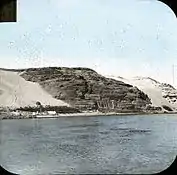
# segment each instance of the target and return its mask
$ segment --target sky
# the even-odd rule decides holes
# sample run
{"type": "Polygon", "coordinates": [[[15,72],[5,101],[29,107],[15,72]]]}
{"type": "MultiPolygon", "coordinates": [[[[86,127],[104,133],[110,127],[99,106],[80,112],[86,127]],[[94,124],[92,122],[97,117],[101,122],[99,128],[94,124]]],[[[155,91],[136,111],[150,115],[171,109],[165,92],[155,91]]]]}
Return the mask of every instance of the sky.
{"type": "MultiPolygon", "coordinates": [[[[154,78],[162,82],[173,84],[172,64],[177,65],[177,20],[173,11],[167,5],[155,0],[37,0],[18,0],[18,19],[17,23],[0,23],[0,67],[7,68],[20,68],[52,66],[78,67],[89,67],[104,75],[110,75],[127,77],[134,76],[146,76],[154,78]]],[[[177,66],[175,66],[175,85],[177,85],[177,66]]]]}

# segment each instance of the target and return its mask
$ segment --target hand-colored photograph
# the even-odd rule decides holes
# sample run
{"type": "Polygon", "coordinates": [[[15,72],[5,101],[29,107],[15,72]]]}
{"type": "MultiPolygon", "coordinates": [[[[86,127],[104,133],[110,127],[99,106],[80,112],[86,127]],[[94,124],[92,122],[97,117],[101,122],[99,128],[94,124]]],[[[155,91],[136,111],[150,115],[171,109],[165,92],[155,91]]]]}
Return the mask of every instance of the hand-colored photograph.
{"type": "Polygon", "coordinates": [[[155,0],[18,0],[15,7],[12,2],[0,9],[0,137],[0,165],[7,171],[21,175],[89,174],[150,174],[162,172],[172,164],[177,154],[177,51],[176,47],[177,41],[177,20],[174,11],[163,3],[155,0]],[[13,5],[14,11],[2,10],[6,7],[10,9],[13,5]]]}

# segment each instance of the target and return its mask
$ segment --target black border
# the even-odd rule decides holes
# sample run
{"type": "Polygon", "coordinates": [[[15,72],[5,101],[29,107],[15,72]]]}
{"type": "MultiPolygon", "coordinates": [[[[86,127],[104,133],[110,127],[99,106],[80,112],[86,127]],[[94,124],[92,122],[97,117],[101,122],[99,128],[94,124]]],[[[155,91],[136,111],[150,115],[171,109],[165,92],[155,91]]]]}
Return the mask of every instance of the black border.
{"type": "Polygon", "coordinates": [[[19,175],[17,174],[16,174],[9,172],[0,165],[0,175],[19,175]]]}
{"type": "Polygon", "coordinates": [[[171,8],[171,9],[175,14],[177,18],[177,1],[175,0],[158,0],[165,4],[170,8],[171,8]]]}
{"type": "Polygon", "coordinates": [[[7,22],[17,22],[17,0],[0,0],[0,23],[7,22]],[[3,12],[7,12],[5,17],[2,16],[2,12],[5,13],[3,12]],[[9,13],[10,11],[10,15],[9,17],[9,13]],[[10,8],[9,6],[10,4],[10,8]]]}

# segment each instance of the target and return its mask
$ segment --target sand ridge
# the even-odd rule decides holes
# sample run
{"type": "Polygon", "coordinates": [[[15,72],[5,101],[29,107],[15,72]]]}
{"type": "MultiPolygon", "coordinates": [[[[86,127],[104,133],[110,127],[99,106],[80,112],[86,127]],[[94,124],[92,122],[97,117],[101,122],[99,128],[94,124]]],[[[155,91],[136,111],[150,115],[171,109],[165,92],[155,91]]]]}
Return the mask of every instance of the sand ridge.
{"type": "Polygon", "coordinates": [[[15,108],[29,106],[36,106],[36,102],[39,101],[42,105],[61,106],[68,106],[70,105],[61,100],[58,100],[54,98],[40,87],[40,85],[36,83],[27,81],[21,77],[20,76],[17,72],[8,71],[0,70],[0,107],[10,107],[15,108]]]}

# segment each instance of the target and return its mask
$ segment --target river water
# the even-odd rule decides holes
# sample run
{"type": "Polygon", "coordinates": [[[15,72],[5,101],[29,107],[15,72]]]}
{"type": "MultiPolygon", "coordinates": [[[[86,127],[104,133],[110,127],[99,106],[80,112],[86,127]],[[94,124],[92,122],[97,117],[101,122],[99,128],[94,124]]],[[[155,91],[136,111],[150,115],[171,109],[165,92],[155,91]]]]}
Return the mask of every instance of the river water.
{"type": "Polygon", "coordinates": [[[72,117],[53,119],[35,119],[13,120],[5,120],[1,121],[1,133],[0,137],[1,141],[0,150],[1,155],[0,160],[1,165],[10,172],[17,173],[23,175],[35,175],[39,174],[43,175],[52,174],[84,174],[82,173],[90,174],[131,173],[156,173],[165,169],[171,165],[177,154],[177,115],[129,115],[125,116],[107,116],[85,117],[72,117]]]}

